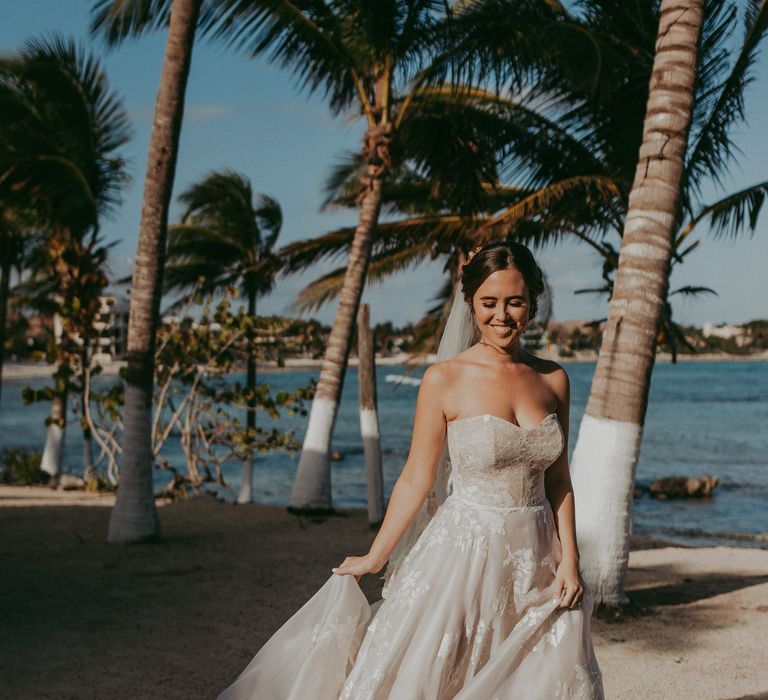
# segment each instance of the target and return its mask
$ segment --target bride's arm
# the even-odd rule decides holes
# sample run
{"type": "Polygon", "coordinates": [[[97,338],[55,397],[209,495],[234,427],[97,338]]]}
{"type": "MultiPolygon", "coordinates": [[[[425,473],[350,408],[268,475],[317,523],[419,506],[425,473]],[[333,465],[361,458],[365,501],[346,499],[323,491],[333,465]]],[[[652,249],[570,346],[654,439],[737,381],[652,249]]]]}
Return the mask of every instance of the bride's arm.
{"type": "Polygon", "coordinates": [[[582,597],[584,588],[579,572],[579,557],[575,529],[575,504],[568,460],[568,443],[570,390],[568,376],[562,368],[552,375],[550,383],[558,398],[557,416],[563,430],[564,440],[563,450],[558,459],[545,471],[545,490],[552,507],[555,522],[562,549],[562,558],[556,577],[559,594],[562,590],[563,598],[560,607],[568,607],[579,604],[582,597]]]}
{"type": "Polygon", "coordinates": [[[442,398],[445,385],[445,368],[439,364],[428,367],[423,376],[417,399],[412,439],[409,454],[401,473],[394,486],[382,524],[367,555],[360,557],[347,557],[339,567],[333,569],[333,573],[359,576],[380,571],[386,563],[399,540],[405,532],[429,493],[435,478],[437,464],[443,447],[446,433],[446,422],[442,407],[442,398]]]}

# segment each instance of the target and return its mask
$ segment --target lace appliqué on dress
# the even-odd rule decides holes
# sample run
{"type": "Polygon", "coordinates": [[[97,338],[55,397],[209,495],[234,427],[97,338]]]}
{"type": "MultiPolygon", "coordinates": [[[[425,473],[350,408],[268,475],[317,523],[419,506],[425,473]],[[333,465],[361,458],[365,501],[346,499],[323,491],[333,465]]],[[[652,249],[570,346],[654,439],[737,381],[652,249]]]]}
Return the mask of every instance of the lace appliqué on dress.
{"type": "Polygon", "coordinates": [[[602,674],[596,669],[591,669],[586,666],[576,664],[574,672],[575,676],[573,684],[565,683],[561,681],[557,682],[556,690],[557,690],[556,700],[591,700],[597,697],[603,698],[602,674]]]}

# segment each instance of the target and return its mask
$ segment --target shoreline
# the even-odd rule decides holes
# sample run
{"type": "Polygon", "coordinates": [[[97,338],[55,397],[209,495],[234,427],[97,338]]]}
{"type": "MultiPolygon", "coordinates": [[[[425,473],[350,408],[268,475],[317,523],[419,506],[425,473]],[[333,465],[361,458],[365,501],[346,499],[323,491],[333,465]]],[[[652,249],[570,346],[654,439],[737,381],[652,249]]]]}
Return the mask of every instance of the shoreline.
{"type": "MultiPolygon", "coordinates": [[[[76,689],[87,689],[87,696],[126,700],[143,697],[171,700],[216,696],[239,674],[264,642],[318,590],[344,556],[364,552],[374,537],[363,510],[349,509],[337,518],[305,518],[288,514],[283,506],[232,506],[204,496],[160,507],[162,539],[152,544],[123,547],[106,544],[108,508],[75,506],[0,508],[0,528],[9,535],[0,540],[0,556],[13,576],[0,577],[0,610],[4,634],[0,635],[0,665],[7,697],[78,697],[76,689]]],[[[768,552],[725,547],[683,547],[633,539],[626,590],[646,614],[611,623],[592,618],[595,649],[605,681],[606,697],[623,700],[639,697],[679,698],[694,697],[704,700],[755,696],[766,691],[762,645],[755,642],[768,636],[768,552]]],[[[373,574],[362,578],[360,587],[371,603],[381,596],[381,579],[373,574]]]]}
{"type": "MultiPolygon", "coordinates": [[[[6,362],[3,367],[3,381],[51,377],[56,366],[43,363],[6,362]]],[[[738,355],[714,353],[691,355],[678,355],[678,363],[697,362],[768,362],[768,351],[747,355],[738,355]]],[[[436,355],[432,353],[425,355],[403,353],[393,356],[376,356],[376,367],[408,365],[414,367],[426,366],[435,362],[436,355]]],[[[320,368],[323,362],[323,358],[286,358],[284,367],[278,366],[276,361],[256,362],[257,371],[264,372],[320,368]]],[[[563,364],[581,363],[585,364],[597,362],[597,353],[579,353],[571,357],[561,357],[551,353],[541,352],[539,357],[563,364]]],[[[108,377],[116,377],[127,364],[125,360],[116,360],[102,366],[99,376],[108,377]]],[[[656,356],[655,362],[661,364],[671,363],[671,356],[667,353],[661,353],[656,356]]],[[[348,366],[358,367],[358,357],[349,357],[348,366]]]]}
{"type": "MultiPolygon", "coordinates": [[[[714,353],[691,355],[678,355],[677,360],[680,364],[688,362],[768,362],[768,351],[747,355],[738,355],[714,353]]],[[[436,362],[436,356],[433,352],[425,356],[407,353],[394,356],[376,356],[375,361],[377,367],[404,365],[415,367],[425,366],[436,362]]],[[[321,368],[323,358],[285,358],[285,366],[279,367],[275,361],[263,362],[257,362],[257,370],[265,372],[278,371],[289,371],[297,369],[321,368]]],[[[536,355],[541,358],[554,361],[563,364],[582,364],[595,363],[598,357],[597,353],[583,353],[577,354],[572,357],[561,357],[554,354],[542,352],[536,355]]],[[[667,353],[659,353],[654,360],[659,364],[671,363],[671,355],[667,353]]],[[[358,357],[349,357],[348,366],[358,366],[358,357]]]]}

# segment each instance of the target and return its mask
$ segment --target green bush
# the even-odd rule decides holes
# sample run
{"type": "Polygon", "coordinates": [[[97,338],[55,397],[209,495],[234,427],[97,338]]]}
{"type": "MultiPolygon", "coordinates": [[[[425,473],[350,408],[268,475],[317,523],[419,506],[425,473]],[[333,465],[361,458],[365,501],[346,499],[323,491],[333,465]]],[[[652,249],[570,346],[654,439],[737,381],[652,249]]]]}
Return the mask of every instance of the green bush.
{"type": "Polygon", "coordinates": [[[36,450],[14,447],[9,447],[0,452],[0,482],[10,484],[20,484],[24,485],[46,483],[49,479],[49,475],[40,469],[42,454],[36,450]]]}

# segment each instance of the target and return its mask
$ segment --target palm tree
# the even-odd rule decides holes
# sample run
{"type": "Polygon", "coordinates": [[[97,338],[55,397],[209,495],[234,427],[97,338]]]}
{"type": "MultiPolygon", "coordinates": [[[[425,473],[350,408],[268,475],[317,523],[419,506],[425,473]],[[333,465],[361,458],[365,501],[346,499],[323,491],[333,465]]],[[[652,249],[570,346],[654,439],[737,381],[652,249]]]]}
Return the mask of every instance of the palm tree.
{"type": "Polygon", "coordinates": [[[26,263],[26,279],[14,289],[14,293],[21,303],[53,319],[52,358],[58,365],[53,377],[55,386],[51,393],[52,413],[41,468],[55,478],[59,475],[66,428],[68,396],[74,391],[78,391],[83,435],[83,478],[87,484],[95,478],[92,445],[92,427],[88,419],[90,412],[88,404],[92,371],[92,354],[98,333],[94,326],[101,306],[101,296],[108,284],[107,271],[107,258],[110,245],[104,245],[95,227],[85,235],[80,235],[65,228],[57,228],[41,238],[28,254],[26,263]],[[79,386],[72,381],[75,373],[79,373],[79,386]]]}
{"type": "MultiPolygon", "coordinates": [[[[386,223],[386,235],[377,236],[372,256],[378,261],[368,271],[381,277],[423,260],[427,249],[432,257],[452,252],[444,245],[462,229],[469,242],[506,234],[533,245],[555,242],[564,236],[575,237],[596,248],[605,257],[617,256],[618,245],[606,241],[607,234],[621,235],[640,142],[659,11],[652,2],[627,4],[592,2],[583,6],[586,16],[569,20],[591,37],[607,69],[598,72],[597,85],[576,81],[549,66],[524,102],[498,99],[505,109],[508,142],[501,173],[513,176],[503,187],[495,186],[483,217],[461,217],[461,197],[437,202],[431,191],[436,184],[405,172],[383,191],[383,208],[404,218],[386,223]]],[[[710,204],[698,201],[698,195],[707,181],[719,182],[734,151],[729,131],[742,113],[744,88],[752,81],[748,72],[764,30],[761,18],[764,10],[746,17],[746,37],[734,60],[724,47],[737,25],[734,5],[711,1],[706,4],[694,109],[694,133],[687,157],[678,222],[678,249],[694,227],[711,218],[714,231],[734,234],[754,227],[767,188],[764,182],[710,204]]],[[[350,229],[342,229],[284,247],[287,271],[300,271],[322,258],[339,256],[351,240],[350,229]]],[[[482,18],[468,23],[466,41],[485,42],[489,53],[506,57],[506,3],[476,3],[482,18]]],[[[360,167],[359,159],[348,158],[330,175],[328,204],[351,206],[351,185],[360,167]]],[[[342,266],[302,290],[296,308],[311,308],[336,296],[341,285],[342,266]]]]}
{"type": "MultiPolygon", "coordinates": [[[[69,347],[74,334],[85,332],[93,318],[86,318],[90,308],[85,290],[97,289],[96,296],[107,283],[100,265],[88,270],[79,252],[87,238],[95,242],[100,219],[116,208],[126,181],[125,162],[118,152],[129,139],[130,129],[127,113],[121,100],[111,91],[98,61],[72,42],[56,36],[49,39],[29,41],[21,51],[4,59],[0,65],[0,98],[5,106],[0,151],[2,158],[1,199],[14,210],[19,221],[29,219],[39,231],[35,248],[26,262],[31,269],[42,274],[47,294],[36,295],[39,304],[60,315],[69,347]]],[[[53,352],[58,365],[52,397],[52,413],[41,467],[54,478],[60,473],[73,349],[58,344],[53,352]]]]}
{"type": "MultiPolygon", "coordinates": [[[[272,251],[282,226],[282,214],[277,200],[261,194],[256,203],[249,178],[231,171],[212,172],[181,194],[179,200],[185,207],[181,224],[170,227],[168,251],[168,265],[165,272],[166,288],[197,289],[204,293],[213,293],[236,287],[247,301],[248,316],[255,318],[257,298],[272,289],[278,268],[278,260],[272,251]]],[[[253,443],[256,427],[256,360],[254,339],[251,333],[248,339],[247,366],[247,424],[246,445],[253,443]]],[[[240,503],[252,502],[253,451],[247,449],[238,499],[240,503]]]]}
{"type": "Polygon", "coordinates": [[[0,221],[0,401],[2,394],[2,382],[5,342],[5,338],[7,323],[11,273],[14,268],[19,269],[23,266],[24,239],[10,213],[7,209],[2,213],[6,215],[0,221]]]}
{"type": "MultiPolygon", "coordinates": [[[[643,137],[642,117],[645,113],[659,16],[655,3],[609,3],[596,0],[585,5],[584,29],[592,36],[605,66],[596,85],[577,85],[560,71],[544,72],[527,119],[529,128],[514,132],[513,162],[537,179],[531,193],[487,220],[473,223],[482,230],[506,225],[507,233],[530,244],[571,235],[604,249],[608,258],[617,252],[603,237],[610,231],[623,234],[632,176],[643,137]],[[579,202],[573,202],[574,189],[557,187],[579,177],[604,184],[579,202]],[[536,207],[530,206],[540,192],[547,194],[536,207]]],[[[682,245],[695,227],[706,221],[717,236],[753,230],[768,190],[768,183],[759,183],[711,204],[702,204],[698,197],[706,181],[719,181],[734,153],[729,131],[744,115],[744,90],[751,81],[750,69],[768,24],[765,2],[752,2],[745,16],[745,37],[733,60],[726,47],[736,25],[736,8],[731,4],[709,1],[704,4],[703,27],[697,53],[690,135],[684,155],[671,236],[676,263],[693,249],[682,245]]],[[[608,602],[624,600],[622,585],[625,570],[632,485],[639,441],[620,458],[618,444],[590,436],[588,414],[579,445],[603,445],[599,462],[606,470],[598,476],[587,465],[598,448],[579,449],[574,456],[575,484],[579,503],[583,497],[587,504],[577,509],[581,540],[592,542],[584,547],[582,562],[599,598],[608,602]],[[618,512],[622,515],[611,520],[605,514],[618,512]]],[[[472,221],[460,221],[454,209],[437,218],[433,210],[425,209],[426,215],[387,223],[387,235],[376,239],[374,257],[380,276],[446,251],[439,245],[458,240],[457,234],[471,235],[472,221]]],[[[285,248],[289,268],[300,269],[315,259],[334,254],[350,239],[348,230],[338,230],[314,240],[299,242],[285,248]]],[[[489,31],[504,26],[503,3],[485,3],[483,10],[502,8],[497,16],[473,28],[490,55],[503,55],[504,31],[489,31]],[[491,29],[480,34],[478,26],[491,29]]],[[[298,301],[309,307],[333,296],[340,285],[337,270],[306,287],[298,301]]],[[[634,375],[633,396],[634,429],[643,422],[651,367],[645,363],[643,376],[634,375]]],[[[607,411],[606,403],[623,400],[606,390],[606,374],[597,379],[589,411],[607,411]]],[[[653,344],[669,320],[668,281],[660,285],[659,328],[653,329],[653,344]]],[[[400,201],[414,203],[418,188],[399,193],[400,201]]],[[[668,279],[671,261],[663,269],[664,280],[668,279]]]]}
{"type": "Polygon", "coordinates": [[[693,108],[699,39],[704,17],[703,0],[663,0],[642,143],[624,229],[616,278],[589,400],[582,420],[572,466],[576,498],[579,505],[578,532],[584,574],[600,601],[609,604],[625,604],[623,585],[628,559],[632,495],[659,327],[667,294],[670,264],[674,244],[675,222],[679,214],[681,184],[693,108]]]}
{"type": "Polygon", "coordinates": [[[147,15],[147,4],[141,0],[100,0],[94,4],[93,31],[102,33],[113,45],[130,33],[139,33],[153,26],[168,24],[168,34],[150,141],[137,251],[131,291],[127,346],[127,369],[125,377],[125,419],[123,437],[123,462],[116,503],[111,515],[108,540],[114,543],[128,543],[157,538],[161,531],[154,500],[153,465],[150,433],[153,387],[155,338],[158,327],[169,207],[172,192],[184,106],[184,100],[201,0],[173,0],[170,9],[151,19],[147,15]]]}
{"type": "MultiPolygon", "coordinates": [[[[424,145],[432,150],[432,159],[426,161],[420,144],[402,140],[398,131],[423,87],[451,75],[459,57],[455,52],[443,63],[422,71],[448,35],[453,18],[465,9],[433,0],[392,0],[374,3],[355,0],[332,2],[293,3],[286,0],[222,0],[206,2],[200,15],[202,29],[216,39],[222,39],[257,56],[265,53],[291,70],[310,91],[323,90],[335,115],[354,109],[364,117],[366,125],[362,154],[366,170],[357,182],[358,223],[351,243],[339,305],[324,359],[291,501],[296,508],[330,507],[329,447],[351,343],[352,330],[370,258],[371,238],[378,222],[383,181],[399,151],[405,152],[423,167],[437,162],[446,173],[450,167],[476,179],[492,180],[496,151],[485,151],[473,140],[461,143],[458,152],[440,148],[445,129],[435,131],[424,145]]],[[[541,21],[542,13],[555,17],[560,14],[553,2],[512,4],[507,10],[517,25],[509,45],[519,48],[515,74],[524,75],[530,62],[549,55],[550,27],[541,21]]],[[[169,0],[159,0],[150,5],[140,0],[105,3],[113,8],[107,19],[118,34],[163,23],[168,13],[169,0]]],[[[447,127],[452,121],[433,114],[433,122],[447,127]]],[[[567,35],[568,21],[559,21],[560,37],[567,35]]],[[[580,33],[572,34],[580,47],[580,33]]]]}
{"type": "MultiPolygon", "coordinates": [[[[372,243],[379,219],[383,185],[400,150],[412,158],[416,156],[399,131],[411,108],[426,83],[428,73],[422,73],[447,26],[445,5],[429,0],[413,0],[318,2],[294,4],[285,0],[270,0],[250,3],[224,3],[227,18],[214,33],[257,56],[265,53],[293,72],[310,91],[323,90],[334,114],[355,110],[364,117],[366,128],[360,155],[365,170],[356,181],[356,200],[360,215],[350,243],[339,303],[322,365],[291,498],[291,507],[299,509],[327,509],[331,506],[329,449],[352,340],[353,327],[370,261],[372,243]]],[[[452,155],[454,167],[468,169],[487,178],[490,157],[464,145],[458,153],[443,152],[443,165],[452,155]]],[[[439,146],[437,133],[425,146],[439,146]]]]}

